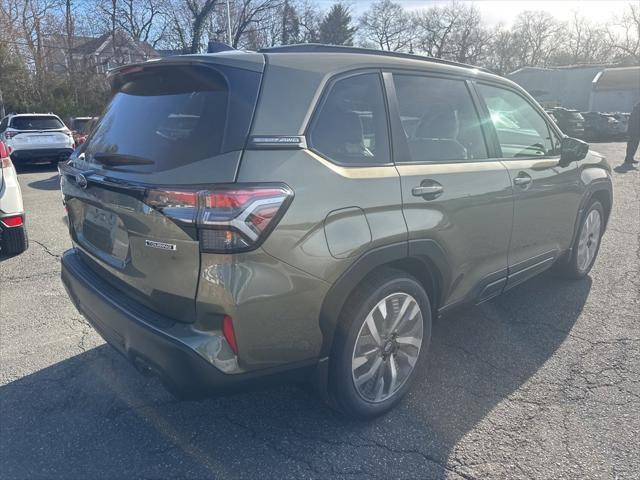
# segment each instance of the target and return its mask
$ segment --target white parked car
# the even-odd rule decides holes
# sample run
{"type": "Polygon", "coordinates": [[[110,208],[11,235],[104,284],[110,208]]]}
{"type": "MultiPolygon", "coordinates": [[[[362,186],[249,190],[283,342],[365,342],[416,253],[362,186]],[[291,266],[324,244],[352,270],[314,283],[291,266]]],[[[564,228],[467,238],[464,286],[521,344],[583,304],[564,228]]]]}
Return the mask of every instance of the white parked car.
{"type": "Polygon", "coordinates": [[[22,197],[16,171],[10,158],[10,149],[0,140],[0,255],[4,256],[20,254],[28,248],[28,241],[22,197]]]}
{"type": "Polygon", "coordinates": [[[0,121],[0,141],[4,141],[7,146],[11,148],[11,158],[15,165],[27,163],[51,162],[55,164],[60,161],[67,160],[75,146],[71,131],[66,127],[59,117],[53,114],[10,114],[0,121]]]}

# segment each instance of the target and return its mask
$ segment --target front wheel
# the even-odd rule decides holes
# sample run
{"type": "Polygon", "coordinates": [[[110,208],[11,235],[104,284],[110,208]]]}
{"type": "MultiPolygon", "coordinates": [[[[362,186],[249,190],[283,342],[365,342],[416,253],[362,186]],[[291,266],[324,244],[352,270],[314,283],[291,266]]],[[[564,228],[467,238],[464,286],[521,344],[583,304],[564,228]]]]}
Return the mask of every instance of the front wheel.
{"type": "Polygon", "coordinates": [[[599,201],[594,200],[589,206],[582,217],[578,233],[572,248],[571,255],[566,263],[561,265],[560,273],[569,278],[578,279],[587,275],[591,269],[596,259],[600,246],[605,223],[605,218],[604,209],[599,201]]]}
{"type": "Polygon", "coordinates": [[[360,285],[343,310],[332,354],[330,376],[333,396],[340,409],[348,415],[360,418],[371,418],[387,412],[397,404],[409,389],[417,372],[421,371],[427,355],[431,332],[431,307],[428,296],[420,284],[412,277],[400,271],[390,269],[379,271],[360,285]]]}

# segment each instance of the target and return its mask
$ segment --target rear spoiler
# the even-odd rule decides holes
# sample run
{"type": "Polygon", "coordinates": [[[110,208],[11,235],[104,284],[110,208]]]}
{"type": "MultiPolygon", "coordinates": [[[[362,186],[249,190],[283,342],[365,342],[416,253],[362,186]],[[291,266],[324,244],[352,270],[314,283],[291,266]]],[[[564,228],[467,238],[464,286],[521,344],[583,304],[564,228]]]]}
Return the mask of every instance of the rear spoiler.
{"type": "Polygon", "coordinates": [[[198,65],[209,66],[222,65],[256,72],[263,73],[265,65],[264,55],[260,53],[237,50],[225,50],[217,53],[207,54],[201,54],[179,55],[158,59],[154,59],[144,62],[129,64],[114,68],[108,72],[107,78],[113,91],[117,90],[124,75],[149,68],[173,65],[198,65]]]}

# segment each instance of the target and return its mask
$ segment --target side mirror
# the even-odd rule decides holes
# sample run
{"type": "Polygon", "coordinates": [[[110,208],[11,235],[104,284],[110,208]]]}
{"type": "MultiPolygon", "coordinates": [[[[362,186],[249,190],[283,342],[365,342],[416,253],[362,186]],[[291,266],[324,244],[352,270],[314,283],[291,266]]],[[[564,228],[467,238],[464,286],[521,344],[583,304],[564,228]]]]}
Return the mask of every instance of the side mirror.
{"type": "Polygon", "coordinates": [[[585,158],[589,150],[589,144],[581,140],[566,136],[562,140],[561,144],[560,165],[567,165],[572,162],[581,160],[585,158]]]}

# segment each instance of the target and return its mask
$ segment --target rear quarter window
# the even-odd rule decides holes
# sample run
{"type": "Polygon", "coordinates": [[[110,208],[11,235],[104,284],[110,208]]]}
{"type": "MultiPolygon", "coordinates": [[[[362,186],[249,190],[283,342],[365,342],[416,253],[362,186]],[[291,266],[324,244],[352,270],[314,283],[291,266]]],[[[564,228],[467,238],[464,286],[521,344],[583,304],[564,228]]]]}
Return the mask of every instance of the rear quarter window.
{"type": "Polygon", "coordinates": [[[336,163],[348,166],[363,166],[390,163],[387,117],[381,80],[377,73],[363,73],[334,81],[319,108],[310,129],[309,138],[311,148],[336,163]]]}

